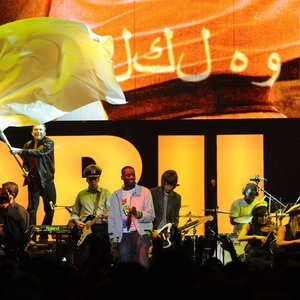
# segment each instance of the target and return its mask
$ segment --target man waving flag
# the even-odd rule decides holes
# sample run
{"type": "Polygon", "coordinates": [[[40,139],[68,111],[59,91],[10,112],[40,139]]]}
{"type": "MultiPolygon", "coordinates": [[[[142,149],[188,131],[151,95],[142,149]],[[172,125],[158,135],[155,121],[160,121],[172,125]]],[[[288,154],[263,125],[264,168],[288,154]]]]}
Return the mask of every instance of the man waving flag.
{"type": "MultiPolygon", "coordinates": [[[[23,19],[0,26],[0,131],[10,126],[27,126],[44,123],[57,119],[72,111],[93,103],[103,101],[118,105],[127,103],[125,97],[114,75],[112,58],[114,49],[112,36],[100,36],[95,34],[84,24],[66,19],[42,17],[23,19]]],[[[103,110],[102,114],[107,117],[101,104],[99,108],[103,110]]]]}

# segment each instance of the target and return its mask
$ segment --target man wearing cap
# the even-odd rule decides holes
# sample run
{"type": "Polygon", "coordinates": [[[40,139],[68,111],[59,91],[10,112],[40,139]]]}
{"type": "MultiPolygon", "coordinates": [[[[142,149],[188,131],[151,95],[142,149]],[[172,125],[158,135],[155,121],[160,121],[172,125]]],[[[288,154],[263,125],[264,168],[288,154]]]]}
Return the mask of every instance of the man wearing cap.
{"type": "Polygon", "coordinates": [[[102,170],[98,165],[92,164],[86,167],[83,172],[83,176],[86,180],[88,184],[87,188],[79,192],[77,196],[71,213],[70,222],[74,224],[73,237],[76,230],[78,234],[76,241],[77,247],[77,257],[75,263],[80,266],[89,260],[94,259],[100,259],[105,263],[109,263],[110,247],[108,236],[108,231],[107,218],[110,205],[110,200],[111,192],[107,189],[99,186],[100,177],[102,173],[102,170]]]}
{"type": "Polygon", "coordinates": [[[277,238],[276,243],[278,247],[278,253],[276,261],[278,263],[280,262],[285,263],[290,261],[294,261],[299,262],[300,260],[300,204],[296,204],[286,211],[290,218],[288,223],[279,227],[277,234],[277,238]]]}

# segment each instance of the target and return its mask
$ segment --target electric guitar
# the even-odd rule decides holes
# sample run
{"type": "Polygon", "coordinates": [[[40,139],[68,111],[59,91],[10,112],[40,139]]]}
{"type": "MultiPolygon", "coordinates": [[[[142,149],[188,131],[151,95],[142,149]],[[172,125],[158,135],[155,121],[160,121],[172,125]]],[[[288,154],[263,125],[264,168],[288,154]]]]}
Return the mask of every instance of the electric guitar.
{"type": "MultiPolygon", "coordinates": [[[[172,244],[171,239],[172,233],[171,235],[171,230],[172,224],[168,223],[160,229],[158,230],[154,230],[152,233],[152,239],[158,237],[159,237],[162,242],[162,246],[163,248],[167,248],[171,246],[172,244]]],[[[177,228],[178,232],[180,233],[184,230],[197,226],[202,223],[206,223],[207,221],[211,221],[213,220],[213,216],[204,216],[199,219],[191,222],[189,222],[182,226],[177,228]]]]}
{"type": "Polygon", "coordinates": [[[95,217],[93,216],[88,216],[85,221],[85,226],[82,230],[79,238],[77,242],[77,246],[80,246],[88,235],[92,233],[92,231],[91,227],[99,220],[107,217],[108,215],[109,208],[107,208],[99,215],[95,217]]]}

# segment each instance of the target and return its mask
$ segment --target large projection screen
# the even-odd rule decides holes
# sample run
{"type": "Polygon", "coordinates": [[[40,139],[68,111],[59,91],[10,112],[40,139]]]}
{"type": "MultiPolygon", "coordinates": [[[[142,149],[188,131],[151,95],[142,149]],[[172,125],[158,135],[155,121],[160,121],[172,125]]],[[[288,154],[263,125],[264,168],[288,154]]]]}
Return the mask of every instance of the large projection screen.
{"type": "Polygon", "coordinates": [[[43,0],[37,1],[3,0],[0,19],[1,24],[28,18],[47,17],[60,18],[77,21],[85,24],[95,33],[101,36],[112,36],[114,43],[113,65],[116,77],[129,103],[122,105],[115,105],[105,102],[101,105],[95,106],[95,111],[100,110],[98,115],[81,112],[70,115],[69,119],[82,119],[137,120],[229,118],[298,118],[300,114],[299,93],[299,45],[300,29],[299,15],[300,9],[298,0],[279,1],[275,0],[264,1],[254,0],[183,0],[179,1],[159,0],[113,1],[67,0],[43,0]]]}

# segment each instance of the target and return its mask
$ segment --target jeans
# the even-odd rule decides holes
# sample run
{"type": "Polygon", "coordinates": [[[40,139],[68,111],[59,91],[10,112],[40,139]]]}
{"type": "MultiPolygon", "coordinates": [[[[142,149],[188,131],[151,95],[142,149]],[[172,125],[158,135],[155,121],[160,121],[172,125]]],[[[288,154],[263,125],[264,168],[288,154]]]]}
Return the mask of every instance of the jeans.
{"type": "Polygon", "coordinates": [[[137,231],[133,231],[133,232],[123,234],[121,242],[118,244],[120,255],[120,262],[129,262],[133,261],[138,262],[143,266],[147,268],[149,259],[148,253],[150,245],[150,232],[147,234],[141,236],[137,231]]]}

